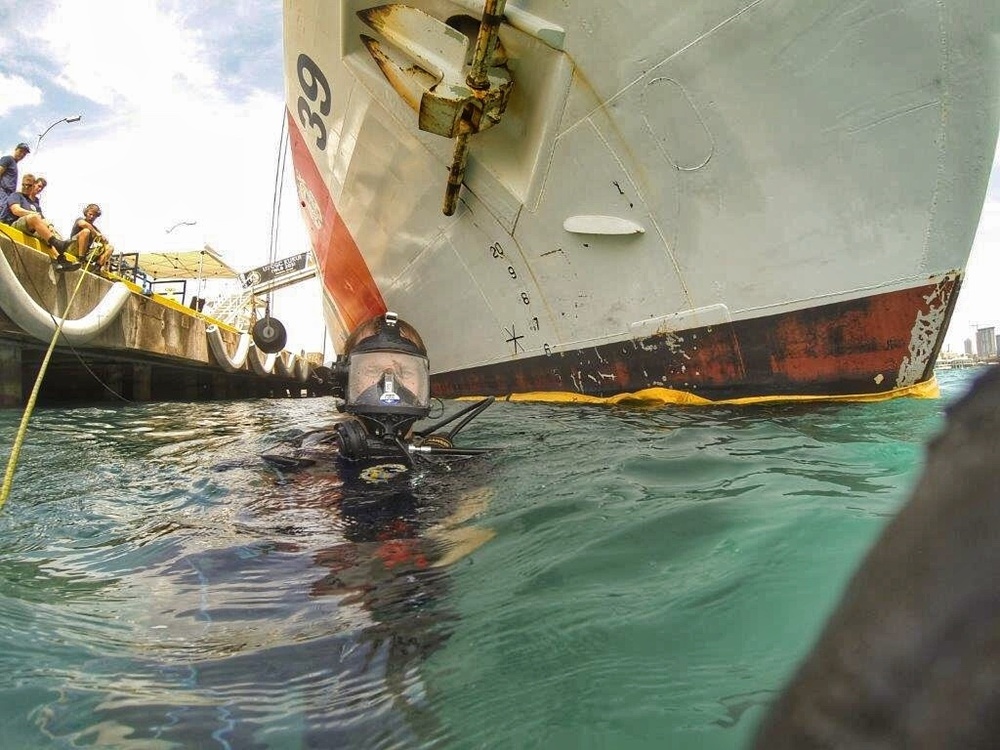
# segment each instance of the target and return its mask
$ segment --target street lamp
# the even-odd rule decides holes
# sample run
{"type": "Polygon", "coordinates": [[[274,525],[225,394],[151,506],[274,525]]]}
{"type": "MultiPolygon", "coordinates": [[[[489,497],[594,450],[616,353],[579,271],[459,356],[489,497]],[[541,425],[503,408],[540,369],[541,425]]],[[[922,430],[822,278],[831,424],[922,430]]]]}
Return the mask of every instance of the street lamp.
{"type": "Polygon", "coordinates": [[[67,123],[75,123],[82,119],[82,115],[75,115],[73,116],[65,117],[50,124],[38,137],[35,148],[36,154],[40,146],[41,141],[48,132],[57,125],[64,122],[67,123]]]}
{"type": "Polygon", "coordinates": [[[180,221],[165,230],[167,234],[170,233],[175,229],[180,226],[191,226],[196,225],[197,221],[180,221]]]}

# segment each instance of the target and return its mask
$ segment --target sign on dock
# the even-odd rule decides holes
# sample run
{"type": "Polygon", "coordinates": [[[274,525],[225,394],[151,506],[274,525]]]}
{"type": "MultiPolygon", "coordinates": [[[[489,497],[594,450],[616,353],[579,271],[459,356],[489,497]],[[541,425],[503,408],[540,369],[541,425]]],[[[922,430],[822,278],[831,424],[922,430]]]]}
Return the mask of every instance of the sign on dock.
{"type": "Polygon", "coordinates": [[[246,288],[260,285],[300,271],[304,270],[307,262],[307,253],[302,253],[275,261],[266,265],[251,269],[239,275],[239,282],[246,288]]]}

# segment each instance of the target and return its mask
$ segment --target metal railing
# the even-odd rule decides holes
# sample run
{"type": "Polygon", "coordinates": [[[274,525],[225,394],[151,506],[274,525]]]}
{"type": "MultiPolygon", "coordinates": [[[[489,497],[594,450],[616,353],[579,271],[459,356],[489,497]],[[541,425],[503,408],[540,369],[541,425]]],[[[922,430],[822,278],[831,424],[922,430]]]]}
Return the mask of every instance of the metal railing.
{"type": "Polygon", "coordinates": [[[249,330],[254,311],[257,305],[254,293],[247,288],[234,294],[211,302],[204,311],[209,316],[242,331],[249,330]]]}
{"type": "Polygon", "coordinates": [[[139,266],[139,253],[114,253],[109,262],[109,270],[123,278],[130,280],[134,283],[141,286],[144,294],[152,294],[152,280],[139,266]]]}
{"type": "Polygon", "coordinates": [[[261,295],[295,284],[313,277],[316,272],[315,266],[310,265],[303,269],[244,288],[227,297],[212,302],[206,312],[214,318],[230,325],[239,330],[248,330],[254,322],[262,317],[266,304],[261,295]]]}

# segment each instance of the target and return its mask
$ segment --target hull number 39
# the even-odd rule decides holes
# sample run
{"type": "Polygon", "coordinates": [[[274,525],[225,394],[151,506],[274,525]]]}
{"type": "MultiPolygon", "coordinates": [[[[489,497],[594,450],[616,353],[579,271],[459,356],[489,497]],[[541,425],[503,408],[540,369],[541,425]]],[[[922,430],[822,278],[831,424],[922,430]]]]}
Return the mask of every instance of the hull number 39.
{"type": "Polygon", "coordinates": [[[297,75],[303,94],[297,101],[297,109],[299,120],[303,128],[315,133],[315,145],[321,151],[325,150],[327,143],[327,129],[321,115],[325,117],[330,114],[332,103],[331,90],[326,77],[313,59],[304,53],[299,55],[297,62],[297,75]]]}

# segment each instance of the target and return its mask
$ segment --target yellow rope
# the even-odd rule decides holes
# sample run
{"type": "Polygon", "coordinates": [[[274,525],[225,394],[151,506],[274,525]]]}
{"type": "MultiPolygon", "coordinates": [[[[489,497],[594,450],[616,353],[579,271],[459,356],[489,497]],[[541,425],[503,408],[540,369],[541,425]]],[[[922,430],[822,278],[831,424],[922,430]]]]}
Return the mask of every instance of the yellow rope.
{"type": "MultiPolygon", "coordinates": [[[[2,510],[12,487],[13,477],[30,418],[39,394],[41,385],[54,349],[62,330],[65,319],[65,313],[59,319],[37,376],[29,399],[22,416],[7,465],[0,493],[0,510],[2,510]]],[[[71,307],[86,275],[86,271],[81,271],[80,276],[66,307],[66,314],[71,307]]],[[[93,249],[85,260],[84,269],[94,254],[93,249]]]]}

